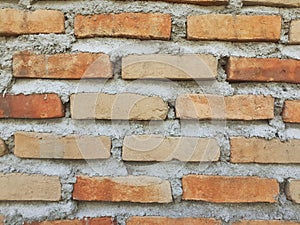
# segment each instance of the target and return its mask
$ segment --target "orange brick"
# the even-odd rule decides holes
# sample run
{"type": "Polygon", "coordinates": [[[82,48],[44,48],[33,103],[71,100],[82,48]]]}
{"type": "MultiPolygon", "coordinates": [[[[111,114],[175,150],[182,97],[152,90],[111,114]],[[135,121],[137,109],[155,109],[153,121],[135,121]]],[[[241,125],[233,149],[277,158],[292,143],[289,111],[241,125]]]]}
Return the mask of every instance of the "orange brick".
{"type": "Polygon", "coordinates": [[[111,141],[109,137],[102,136],[98,137],[88,136],[71,135],[65,136],[60,136],[47,133],[23,132],[17,132],[15,135],[15,146],[14,153],[17,157],[26,158],[39,158],[62,159],[106,159],[110,157],[111,141]]]}
{"type": "Polygon", "coordinates": [[[4,9],[0,9],[0,35],[9,36],[13,36],[25,34],[54,33],[65,33],[64,22],[65,22],[64,15],[62,12],[54,10],[37,10],[32,12],[6,8],[4,9]]]}
{"type": "Polygon", "coordinates": [[[285,101],[283,113],[283,118],[284,122],[291,123],[300,123],[300,100],[289,100],[285,101]]]}
{"type": "Polygon", "coordinates": [[[50,221],[36,222],[26,223],[23,225],[116,225],[116,223],[113,218],[109,217],[104,217],[100,218],[87,218],[80,220],[77,219],[73,220],[62,220],[50,221]]]}
{"type": "MultiPolygon", "coordinates": [[[[290,31],[289,35],[290,43],[293,44],[299,44],[300,42],[300,20],[293,20],[291,23],[290,27],[290,31]]],[[[297,0],[298,2],[298,6],[300,6],[300,2],[297,0]]]]}
{"type": "Polygon", "coordinates": [[[128,202],[151,203],[167,203],[172,202],[172,197],[170,184],[168,181],[160,179],[161,178],[139,176],[117,177],[113,178],[109,177],[94,177],[92,178],[88,177],[78,176],[76,182],[74,186],[73,197],[75,200],[86,201],[100,201],[123,202],[128,202]]]}
{"type": "Polygon", "coordinates": [[[176,218],[156,217],[150,217],[144,216],[146,217],[132,217],[127,220],[126,225],[162,225],[160,224],[167,225],[222,225],[221,221],[216,220],[211,218],[176,218]]]}
{"type": "Polygon", "coordinates": [[[103,54],[81,53],[67,54],[45,55],[38,55],[28,51],[19,52],[13,55],[13,71],[14,77],[31,78],[43,78],[66,79],[100,78],[109,78],[113,77],[112,66],[108,55],[103,54]]]}
{"type": "Polygon", "coordinates": [[[300,223],[296,222],[287,221],[275,220],[254,220],[250,221],[252,220],[246,221],[248,220],[241,220],[243,221],[239,221],[232,224],[235,225],[299,225],[300,223]]]}
{"type": "Polygon", "coordinates": [[[279,194],[279,185],[276,179],[270,179],[254,177],[231,177],[217,176],[195,175],[189,175],[183,177],[182,181],[183,189],[183,200],[198,200],[207,202],[224,203],[239,203],[262,202],[274,203],[277,202],[276,198],[279,194]]]}
{"type": "Polygon", "coordinates": [[[182,137],[165,137],[157,135],[142,135],[138,136],[126,136],[123,143],[122,156],[123,160],[128,161],[169,161],[175,159],[180,161],[197,162],[205,162],[218,161],[220,156],[220,148],[217,143],[215,139],[204,138],[182,137]]]}
{"type": "Polygon", "coordinates": [[[0,225],[4,225],[5,221],[5,220],[4,216],[0,216],[0,225]]]}
{"type": "Polygon", "coordinates": [[[58,95],[54,94],[38,94],[26,95],[21,94],[17,95],[5,95],[4,98],[2,94],[0,97],[0,118],[31,118],[35,119],[48,118],[56,118],[64,116],[64,107],[58,95]]]}
{"type": "Polygon", "coordinates": [[[254,16],[240,15],[236,16],[224,14],[210,14],[208,15],[195,15],[187,17],[187,38],[190,40],[212,40],[235,41],[272,41],[276,42],[280,39],[281,29],[281,16],[262,16],[258,15],[254,16]]]}
{"type": "Polygon", "coordinates": [[[84,16],[82,15],[77,15],[75,18],[75,34],[78,38],[93,37],[97,36],[106,37],[124,37],[129,38],[150,39],[154,39],[169,40],[171,33],[171,16],[167,14],[163,14],[157,13],[154,14],[150,13],[122,13],[120,14],[104,14],[84,16]]]}
{"type": "Polygon", "coordinates": [[[253,162],[258,163],[300,163],[300,154],[299,152],[300,140],[291,140],[286,142],[282,142],[278,139],[268,140],[257,138],[253,138],[235,137],[230,139],[231,147],[231,162],[236,163],[249,163],[253,162]]]}
{"type": "Polygon", "coordinates": [[[150,55],[130,55],[122,59],[122,79],[161,79],[184,80],[200,80],[215,79],[217,75],[217,71],[218,63],[217,59],[213,55],[197,54],[174,55],[162,54],[154,54],[150,55]]]}
{"type": "Polygon", "coordinates": [[[35,175],[19,174],[0,174],[0,200],[7,201],[59,201],[61,198],[61,185],[58,177],[52,176],[35,175]]]}
{"type": "Polygon", "coordinates": [[[290,179],[287,183],[285,193],[286,191],[287,198],[293,201],[294,202],[299,204],[300,202],[300,180],[290,179]]]}
{"type": "Polygon", "coordinates": [[[166,118],[168,111],[168,105],[159,97],[153,97],[140,95],[136,94],[126,93],[116,94],[114,95],[102,93],[79,93],[71,95],[71,115],[73,119],[94,119],[117,120],[163,120],[166,118]]]}
{"type": "Polygon", "coordinates": [[[208,95],[188,94],[179,96],[176,101],[176,117],[183,119],[198,119],[202,120],[209,119],[217,119],[240,120],[255,120],[272,119],[274,116],[274,99],[269,96],[242,95],[230,96],[226,97],[222,96],[208,95]]]}
{"type": "Polygon", "coordinates": [[[228,81],[239,82],[281,82],[296,83],[300,83],[299,68],[300,70],[300,60],[287,59],[265,58],[242,58],[230,57],[227,68],[228,81]]]}
{"type": "Polygon", "coordinates": [[[278,7],[299,7],[300,5],[300,4],[299,0],[288,0],[284,1],[280,0],[243,0],[243,5],[258,5],[278,7]]]}

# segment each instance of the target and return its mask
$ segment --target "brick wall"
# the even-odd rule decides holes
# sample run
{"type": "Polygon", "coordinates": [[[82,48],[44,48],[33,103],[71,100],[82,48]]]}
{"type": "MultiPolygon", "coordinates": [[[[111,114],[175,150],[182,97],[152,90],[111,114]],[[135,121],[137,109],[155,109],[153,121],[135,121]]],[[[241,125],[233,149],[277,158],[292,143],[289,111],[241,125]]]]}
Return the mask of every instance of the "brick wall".
{"type": "Polygon", "coordinates": [[[295,225],[300,223],[300,0],[211,0],[119,1],[114,0],[64,1],[20,0],[21,1],[0,1],[0,224],[31,225],[156,225],[219,225],[223,224],[244,225],[295,225]]]}

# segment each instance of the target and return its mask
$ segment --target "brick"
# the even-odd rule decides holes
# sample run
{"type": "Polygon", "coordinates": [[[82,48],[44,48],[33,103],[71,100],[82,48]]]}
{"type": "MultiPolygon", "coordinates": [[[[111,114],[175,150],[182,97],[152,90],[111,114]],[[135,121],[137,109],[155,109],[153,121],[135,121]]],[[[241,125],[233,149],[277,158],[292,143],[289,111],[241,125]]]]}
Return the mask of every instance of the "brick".
{"type": "Polygon", "coordinates": [[[176,114],[177,118],[186,119],[198,119],[202,120],[209,119],[217,119],[240,120],[255,120],[272,119],[274,116],[274,99],[268,95],[267,97],[259,95],[239,95],[224,97],[225,96],[208,95],[188,94],[186,95],[181,95],[177,98],[176,103],[176,114]]]}
{"type": "Polygon", "coordinates": [[[280,0],[243,0],[243,5],[260,5],[265,6],[282,7],[299,7],[300,5],[300,1],[298,0],[288,0],[284,1],[280,0]]]}
{"type": "Polygon", "coordinates": [[[284,122],[291,123],[300,123],[300,100],[286,100],[284,106],[283,114],[282,114],[284,122]]]}
{"type": "Polygon", "coordinates": [[[104,217],[100,218],[85,218],[81,220],[77,219],[71,220],[60,220],[50,221],[36,222],[26,223],[23,225],[116,225],[116,224],[113,218],[109,217],[104,217]]]}
{"type": "Polygon", "coordinates": [[[129,218],[126,222],[126,225],[162,225],[160,224],[167,225],[222,225],[221,221],[216,220],[211,218],[177,218],[157,217],[150,217],[144,216],[146,217],[133,217],[129,218]]]}
{"type": "Polygon", "coordinates": [[[96,36],[105,37],[122,37],[129,38],[150,39],[154,39],[169,40],[171,33],[171,16],[167,14],[153,13],[123,13],[119,14],[102,14],[85,16],[81,15],[77,15],[75,18],[75,34],[77,38],[96,37],[96,36]]]}
{"type": "Polygon", "coordinates": [[[28,158],[71,159],[106,159],[110,157],[111,141],[110,137],[102,136],[97,137],[89,136],[82,136],[76,135],[60,136],[47,133],[23,132],[16,132],[15,135],[15,146],[14,153],[17,157],[24,158],[28,158]]]}
{"type": "MultiPolygon", "coordinates": [[[[191,4],[207,6],[221,5],[225,5],[228,4],[229,0],[162,0],[166,2],[179,3],[186,4],[184,3],[191,4]]],[[[151,1],[155,1],[157,0],[153,0],[151,1]]]]}
{"type": "Polygon", "coordinates": [[[239,82],[281,82],[296,83],[300,83],[300,60],[287,59],[265,58],[242,58],[230,57],[227,67],[228,81],[239,82]]]}
{"type": "Polygon", "coordinates": [[[167,79],[178,80],[211,79],[215,79],[217,75],[217,71],[218,63],[216,58],[211,55],[197,54],[176,55],[160,54],[154,54],[150,55],[131,55],[126,57],[122,59],[122,79],[167,79]]]}
{"type": "Polygon", "coordinates": [[[243,221],[239,221],[232,224],[235,225],[299,225],[300,223],[296,222],[287,221],[275,220],[248,220],[250,221],[246,220],[241,220],[243,221]]]}
{"type": "Polygon", "coordinates": [[[0,216],[0,225],[4,225],[5,223],[5,217],[4,216],[0,216]]]}
{"type": "Polygon", "coordinates": [[[2,156],[8,153],[8,151],[7,147],[5,143],[1,138],[0,140],[0,156],[2,156]]]}
{"type": "Polygon", "coordinates": [[[250,162],[259,163],[300,163],[300,153],[299,155],[300,147],[300,140],[291,140],[286,142],[282,142],[278,139],[268,140],[258,138],[254,138],[234,137],[236,138],[231,138],[230,142],[231,146],[231,162],[236,163],[252,163],[250,162]]]}
{"type": "Polygon", "coordinates": [[[281,29],[281,16],[263,16],[259,15],[255,16],[240,15],[236,16],[224,14],[210,14],[208,15],[198,15],[188,16],[187,21],[187,38],[190,40],[210,40],[233,41],[269,41],[276,42],[280,39],[281,29]]]}
{"type": "Polygon", "coordinates": [[[172,202],[172,197],[170,184],[167,180],[163,180],[159,178],[153,177],[138,176],[116,177],[115,178],[109,177],[97,177],[89,178],[91,177],[78,176],[76,182],[74,186],[73,197],[75,200],[88,201],[95,201],[128,202],[151,203],[167,203],[172,202]]]}
{"type": "Polygon", "coordinates": [[[61,185],[58,177],[52,176],[37,175],[17,174],[0,174],[0,200],[3,201],[59,201],[61,198],[61,185]]]}
{"type": "Polygon", "coordinates": [[[163,120],[166,118],[168,111],[168,105],[159,97],[152,97],[135,94],[127,93],[118,94],[114,95],[102,93],[81,93],[77,94],[73,94],[71,97],[71,115],[73,119],[93,119],[116,120],[163,120]]]}
{"type": "Polygon", "coordinates": [[[58,118],[64,116],[64,107],[61,100],[57,94],[37,94],[25,95],[21,94],[17,95],[8,95],[3,96],[2,94],[0,97],[0,118],[30,118],[34,119],[51,118],[58,118]]]}
{"type": "Polygon", "coordinates": [[[296,203],[300,203],[300,180],[290,179],[292,180],[288,180],[286,187],[286,194],[288,198],[289,199],[296,203]]]}
{"type": "Polygon", "coordinates": [[[123,143],[122,156],[123,160],[128,161],[169,161],[174,159],[180,161],[199,162],[203,161],[205,162],[218,161],[220,156],[220,149],[215,139],[204,138],[182,137],[165,137],[157,135],[142,135],[138,136],[126,136],[123,143]]]}
{"type": "MultiPolygon", "coordinates": [[[[290,29],[289,38],[289,42],[292,44],[300,44],[300,20],[294,20],[291,22],[290,29]]],[[[300,6],[300,2],[298,0],[298,6],[300,6]]]]}
{"type": "Polygon", "coordinates": [[[273,203],[277,202],[276,198],[279,194],[279,185],[276,179],[271,179],[262,178],[254,177],[231,177],[217,176],[195,175],[189,175],[183,177],[182,181],[183,189],[183,200],[198,200],[207,202],[222,203],[240,203],[263,202],[273,203]]]}
{"type": "Polygon", "coordinates": [[[113,77],[112,66],[108,55],[99,53],[100,54],[84,53],[63,54],[47,55],[38,55],[28,51],[18,52],[19,53],[14,54],[13,59],[13,73],[14,77],[20,78],[43,78],[66,79],[73,79],[96,78],[109,78],[113,77]]]}
{"type": "Polygon", "coordinates": [[[64,15],[62,12],[54,10],[38,10],[31,12],[18,10],[14,9],[6,8],[4,9],[0,9],[0,36],[15,36],[25,34],[37,34],[41,33],[45,34],[50,33],[65,33],[64,22],[65,22],[64,15]]]}

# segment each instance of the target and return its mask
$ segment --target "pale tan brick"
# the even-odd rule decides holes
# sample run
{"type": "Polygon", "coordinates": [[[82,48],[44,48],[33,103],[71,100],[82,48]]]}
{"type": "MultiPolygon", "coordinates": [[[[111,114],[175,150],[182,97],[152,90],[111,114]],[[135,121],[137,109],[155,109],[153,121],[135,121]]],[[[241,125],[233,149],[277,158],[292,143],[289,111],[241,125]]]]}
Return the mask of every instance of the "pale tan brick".
{"type": "Polygon", "coordinates": [[[292,179],[287,182],[286,190],[286,194],[288,198],[289,199],[296,203],[300,203],[300,180],[299,180],[292,179]]]}
{"type": "Polygon", "coordinates": [[[0,200],[5,201],[59,201],[61,198],[61,185],[58,177],[52,176],[37,175],[19,174],[0,174],[0,200]]]}
{"type": "Polygon", "coordinates": [[[239,95],[231,96],[223,97],[225,96],[208,95],[188,94],[179,96],[176,101],[176,117],[183,119],[198,119],[202,120],[207,119],[213,119],[244,120],[255,120],[272,119],[274,116],[274,98],[269,96],[253,95],[239,95]]]}
{"type": "Polygon", "coordinates": [[[38,158],[61,159],[105,159],[110,157],[111,139],[108,137],[102,136],[98,137],[73,135],[65,136],[54,135],[49,133],[21,132],[17,132],[15,135],[15,146],[14,153],[17,157],[26,158],[38,158]]]}
{"type": "Polygon", "coordinates": [[[249,163],[253,162],[258,163],[287,163],[285,164],[294,163],[300,163],[300,140],[293,140],[282,142],[279,139],[267,140],[259,138],[253,138],[235,137],[230,139],[231,147],[231,162],[236,163],[249,163]]]}
{"type": "MultiPolygon", "coordinates": [[[[293,44],[299,44],[300,42],[300,20],[293,20],[291,23],[290,27],[290,31],[289,35],[290,43],[293,44]]],[[[300,3],[299,1],[299,5],[300,7],[300,3]]]]}
{"type": "Polygon", "coordinates": [[[300,1],[298,0],[284,0],[286,1],[280,0],[243,0],[243,5],[260,5],[267,6],[290,7],[299,7],[300,5],[300,1]]]}
{"type": "Polygon", "coordinates": [[[129,218],[126,222],[126,225],[221,225],[222,223],[221,221],[211,218],[177,218],[157,217],[150,217],[147,216],[143,217],[133,217],[129,218]]]}
{"type": "Polygon", "coordinates": [[[282,112],[283,121],[289,123],[300,123],[300,100],[289,100],[285,101],[283,113],[282,112]]]}
{"type": "Polygon", "coordinates": [[[204,138],[182,137],[165,137],[157,135],[142,135],[138,136],[126,136],[123,143],[122,158],[126,161],[169,161],[174,159],[179,161],[200,162],[202,161],[207,162],[214,161],[218,161],[220,154],[220,149],[215,139],[204,138]]]}
{"type": "Polygon", "coordinates": [[[131,55],[126,57],[122,59],[122,79],[161,79],[184,80],[215,79],[217,75],[217,60],[214,56],[210,55],[198,54],[174,55],[160,54],[155,54],[151,55],[131,55]]]}
{"type": "Polygon", "coordinates": [[[0,156],[2,156],[8,153],[8,151],[7,147],[5,143],[1,138],[0,140],[0,156]]]}
{"type": "Polygon", "coordinates": [[[102,93],[81,93],[77,94],[73,94],[71,97],[71,114],[73,119],[94,119],[117,120],[163,120],[166,118],[168,111],[168,105],[159,97],[152,97],[135,94],[128,93],[116,94],[114,95],[102,93]]]}

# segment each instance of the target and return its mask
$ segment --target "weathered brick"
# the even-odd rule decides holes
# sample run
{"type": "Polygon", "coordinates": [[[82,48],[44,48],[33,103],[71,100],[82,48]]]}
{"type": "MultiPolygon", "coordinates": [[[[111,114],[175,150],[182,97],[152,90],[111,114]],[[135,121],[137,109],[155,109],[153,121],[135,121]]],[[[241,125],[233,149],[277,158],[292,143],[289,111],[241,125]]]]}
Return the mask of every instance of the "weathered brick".
{"type": "Polygon", "coordinates": [[[241,220],[243,221],[234,222],[233,225],[299,225],[300,223],[296,222],[287,221],[277,220],[241,220]]]}
{"type": "Polygon", "coordinates": [[[214,161],[218,161],[220,154],[220,149],[215,139],[204,138],[182,137],[165,137],[157,135],[142,135],[138,136],[126,136],[123,143],[122,156],[123,160],[128,161],[169,161],[174,159],[177,160],[182,161],[199,162],[203,161],[207,162],[214,161]]]}
{"type": "Polygon", "coordinates": [[[5,217],[4,216],[0,216],[0,225],[4,225],[5,221],[5,217]]]}
{"type": "Polygon", "coordinates": [[[88,201],[98,201],[127,202],[152,203],[167,203],[172,202],[172,196],[171,191],[170,184],[167,180],[163,180],[159,178],[153,177],[138,176],[118,177],[113,178],[109,177],[94,177],[92,178],[88,177],[78,176],[76,182],[74,186],[73,197],[75,200],[88,201]]]}
{"type": "Polygon", "coordinates": [[[123,13],[119,14],[102,14],[85,16],[81,15],[77,15],[75,18],[75,34],[78,38],[93,37],[97,36],[108,37],[125,37],[129,38],[150,39],[156,39],[169,40],[171,33],[171,16],[167,14],[153,13],[123,13]]]}
{"type": "Polygon", "coordinates": [[[283,114],[282,114],[284,122],[293,123],[300,123],[300,100],[286,100],[284,106],[283,114]]]}
{"type": "Polygon", "coordinates": [[[300,60],[287,59],[267,58],[243,58],[231,57],[228,62],[227,71],[228,76],[227,80],[235,82],[281,82],[296,83],[300,83],[300,60]]]}
{"type": "Polygon", "coordinates": [[[230,139],[231,147],[231,162],[236,163],[249,163],[253,162],[258,163],[300,163],[300,140],[292,140],[285,142],[281,142],[279,139],[267,140],[259,138],[253,138],[235,137],[230,139]]]}
{"type": "Polygon", "coordinates": [[[14,77],[31,78],[43,78],[66,79],[100,78],[109,78],[113,77],[112,66],[108,55],[99,53],[100,54],[84,53],[63,54],[47,55],[38,55],[28,51],[18,52],[19,53],[14,54],[13,59],[13,73],[14,77]]]}
{"type": "Polygon", "coordinates": [[[217,75],[217,59],[211,55],[197,54],[178,55],[156,54],[151,55],[131,55],[126,57],[122,59],[122,79],[166,79],[183,80],[206,79],[215,79],[217,75]]]}
{"type": "Polygon", "coordinates": [[[0,156],[2,156],[8,153],[8,151],[7,147],[5,143],[1,138],[0,140],[0,156]]]}
{"type": "Polygon", "coordinates": [[[123,120],[162,120],[166,118],[168,111],[168,105],[159,97],[152,97],[135,94],[127,93],[118,94],[114,95],[102,93],[80,93],[71,95],[71,114],[73,119],[90,119],[123,120]]]}
{"type": "Polygon", "coordinates": [[[18,10],[14,9],[6,8],[4,9],[0,9],[0,36],[13,36],[25,34],[53,33],[65,33],[64,23],[65,19],[64,20],[64,15],[62,12],[54,10],[38,10],[31,12],[18,10]]]}
{"type": "Polygon", "coordinates": [[[167,225],[222,225],[221,221],[216,220],[211,218],[177,218],[157,217],[150,217],[144,216],[146,217],[133,217],[129,218],[126,222],[126,225],[162,225],[160,224],[167,225]]]}
{"type": "Polygon", "coordinates": [[[183,119],[217,119],[240,120],[255,120],[272,119],[274,116],[274,99],[268,95],[267,97],[259,95],[240,95],[224,97],[225,96],[206,95],[190,94],[179,96],[176,101],[176,117],[183,119]]]}
{"type": "Polygon", "coordinates": [[[280,0],[243,0],[243,5],[260,5],[267,6],[290,7],[299,7],[300,5],[300,1],[298,0],[288,0],[284,1],[280,0]]]}
{"type": "Polygon", "coordinates": [[[76,219],[72,220],[60,220],[50,221],[36,222],[26,223],[23,225],[116,225],[116,224],[113,218],[109,217],[104,217],[100,218],[85,218],[81,220],[76,219]]]}
{"type": "Polygon", "coordinates": [[[0,174],[0,200],[7,201],[59,201],[61,198],[61,185],[58,177],[52,176],[37,175],[17,174],[0,174]]]}
{"type": "Polygon", "coordinates": [[[299,180],[292,179],[287,182],[286,190],[286,194],[288,198],[289,199],[296,203],[300,203],[300,180],[299,180]]]}
{"type": "Polygon", "coordinates": [[[235,41],[272,41],[276,42],[280,39],[281,29],[281,16],[264,16],[258,15],[254,16],[240,15],[235,16],[227,14],[210,14],[208,15],[198,15],[188,16],[187,21],[187,38],[190,40],[212,40],[235,41]]]}
{"type": "Polygon", "coordinates": [[[17,95],[8,95],[3,96],[2,94],[0,97],[0,118],[31,118],[35,119],[48,118],[56,118],[64,116],[64,107],[61,100],[57,94],[37,94],[25,95],[21,94],[17,95]]]}
{"type": "MultiPolygon", "coordinates": [[[[164,0],[162,1],[168,2],[179,3],[183,3],[183,4],[185,3],[198,5],[209,6],[220,5],[224,5],[228,4],[229,0],[164,0]]],[[[151,1],[155,1],[157,0],[153,0],[151,1]]]]}
{"type": "Polygon", "coordinates": [[[47,133],[23,132],[17,132],[15,135],[15,146],[14,153],[17,157],[26,158],[38,158],[61,159],[105,159],[110,157],[111,139],[108,137],[102,136],[98,137],[88,136],[71,135],[67,136],[60,136],[47,133]]]}
{"type": "Polygon", "coordinates": [[[217,176],[195,175],[189,175],[183,177],[182,181],[183,189],[183,200],[197,200],[209,202],[222,203],[239,203],[262,202],[276,203],[276,198],[279,193],[279,185],[276,179],[270,179],[254,177],[231,177],[217,176]]]}
{"type": "MultiPolygon", "coordinates": [[[[291,44],[299,44],[300,42],[300,20],[293,20],[291,23],[290,27],[289,40],[291,44]]],[[[300,1],[298,1],[298,6],[300,6],[300,1]]]]}

